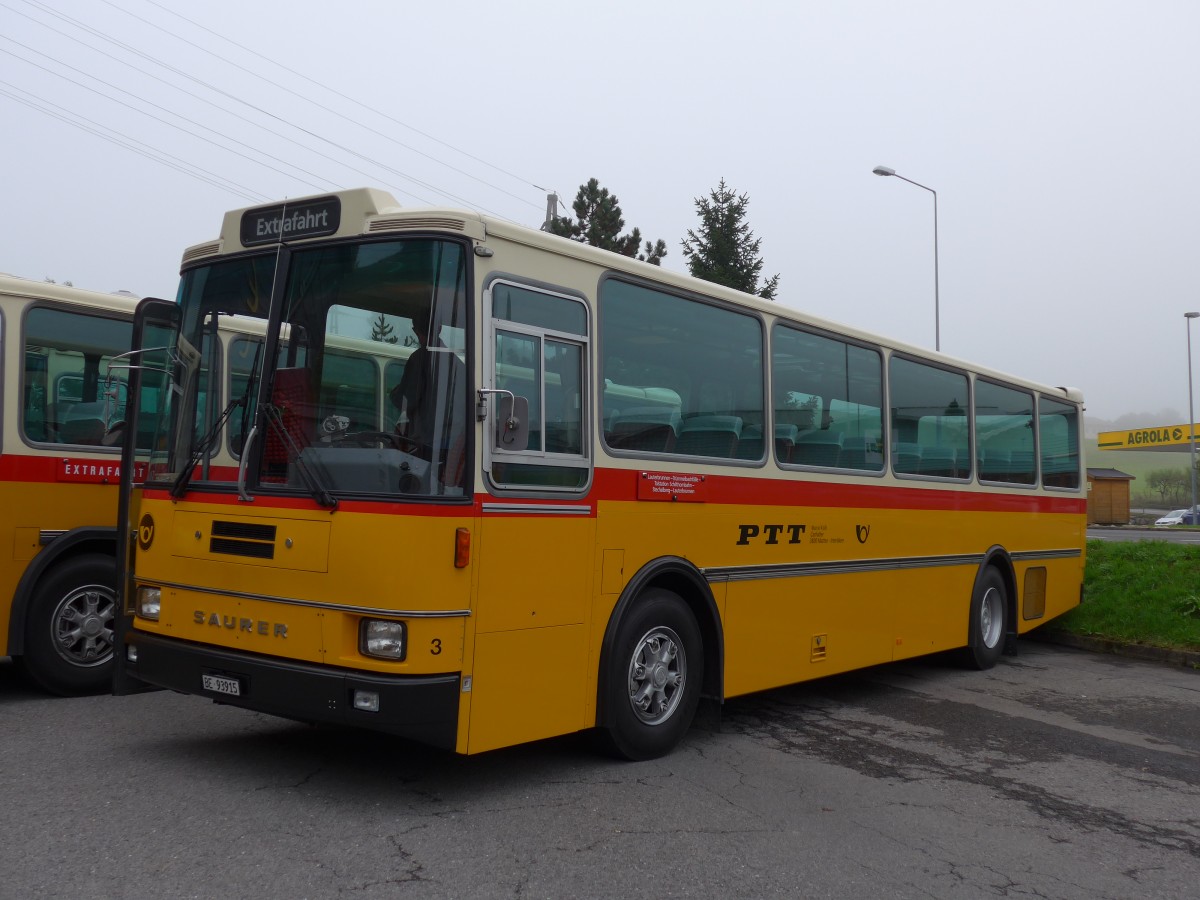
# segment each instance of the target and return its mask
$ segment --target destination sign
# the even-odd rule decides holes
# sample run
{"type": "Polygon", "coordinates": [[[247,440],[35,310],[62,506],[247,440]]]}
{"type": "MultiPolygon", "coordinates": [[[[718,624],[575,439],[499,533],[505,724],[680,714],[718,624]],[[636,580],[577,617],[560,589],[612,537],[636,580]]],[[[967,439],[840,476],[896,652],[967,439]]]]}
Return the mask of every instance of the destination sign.
{"type": "Polygon", "coordinates": [[[242,245],[247,247],[280,242],[291,239],[302,239],[326,236],[336,233],[340,225],[341,202],[337,196],[299,202],[279,204],[247,210],[242,216],[240,233],[242,245]]]}

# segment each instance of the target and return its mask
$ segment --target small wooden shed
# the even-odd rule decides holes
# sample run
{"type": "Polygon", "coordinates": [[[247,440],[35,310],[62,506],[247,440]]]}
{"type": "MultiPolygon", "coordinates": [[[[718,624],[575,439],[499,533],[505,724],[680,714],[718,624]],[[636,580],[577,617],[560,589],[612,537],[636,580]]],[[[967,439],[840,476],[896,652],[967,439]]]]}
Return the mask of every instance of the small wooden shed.
{"type": "Polygon", "coordinates": [[[1088,493],[1087,497],[1088,525],[1103,525],[1128,524],[1130,520],[1130,504],[1131,482],[1136,477],[1115,469],[1095,468],[1087,468],[1088,493]]]}

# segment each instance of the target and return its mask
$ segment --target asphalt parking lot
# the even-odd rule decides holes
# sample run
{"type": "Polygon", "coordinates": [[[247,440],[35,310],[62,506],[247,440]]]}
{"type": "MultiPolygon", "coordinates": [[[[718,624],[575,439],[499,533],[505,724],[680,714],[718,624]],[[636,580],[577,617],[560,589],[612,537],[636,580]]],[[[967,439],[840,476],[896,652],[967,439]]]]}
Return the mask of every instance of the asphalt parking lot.
{"type": "Polygon", "coordinates": [[[962,671],[940,658],[886,666],[735,700],[705,710],[682,747],[664,759],[630,765],[598,757],[581,735],[464,759],[373,734],[317,729],[172,694],[56,700],[17,684],[10,663],[0,660],[0,804],[7,822],[0,848],[0,896],[168,898],[479,897],[929,897],[1036,896],[1053,898],[1194,897],[1200,880],[1200,672],[1024,641],[1019,655],[984,673],[962,671]]]}

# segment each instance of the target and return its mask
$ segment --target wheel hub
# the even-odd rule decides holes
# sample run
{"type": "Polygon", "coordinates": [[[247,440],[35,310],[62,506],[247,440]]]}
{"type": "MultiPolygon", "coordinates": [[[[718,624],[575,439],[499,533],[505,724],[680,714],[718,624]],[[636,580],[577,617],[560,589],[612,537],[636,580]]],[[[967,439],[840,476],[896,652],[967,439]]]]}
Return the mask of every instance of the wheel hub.
{"type": "Polygon", "coordinates": [[[675,632],[665,626],[648,631],[636,645],[630,661],[628,685],[630,703],[635,715],[643,722],[650,725],[660,725],[670,718],[682,699],[686,680],[686,657],[681,640],[675,632]]]}
{"type": "Polygon", "coordinates": [[[93,666],[106,662],[111,655],[114,640],[115,603],[112,591],[95,585],[77,589],[64,597],[53,620],[54,645],[62,658],[76,666],[93,666]]]}
{"type": "Polygon", "coordinates": [[[81,631],[86,637],[93,638],[99,635],[104,629],[104,620],[100,617],[96,615],[88,615],[82,624],[81,631]]]}
{"type": "Polygon", "coordinates": [[[990,587],[985,593],[980,608],[980,632],[984,645],[990,649],[996,647],[1002,636],[1003,618],[1002,599],[998,591],[990,587]]]}

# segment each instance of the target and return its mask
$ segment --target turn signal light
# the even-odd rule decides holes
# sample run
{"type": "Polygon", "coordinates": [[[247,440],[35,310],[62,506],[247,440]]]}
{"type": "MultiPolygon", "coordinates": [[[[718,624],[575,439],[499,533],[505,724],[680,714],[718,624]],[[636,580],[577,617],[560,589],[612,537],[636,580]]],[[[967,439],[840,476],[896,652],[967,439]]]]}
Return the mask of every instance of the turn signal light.
{"type": "Polygon", "coordinates": [[[466,568],[470,562],[470,555],[471,537],[469,529],[465,528],[457,528],[456,533],[454,562],[455,568],[466,568]]]}

